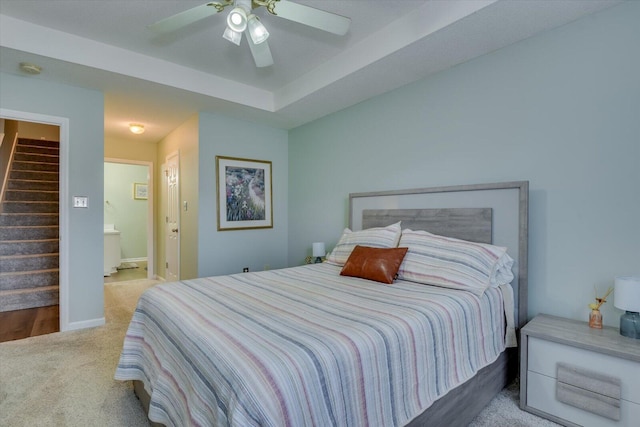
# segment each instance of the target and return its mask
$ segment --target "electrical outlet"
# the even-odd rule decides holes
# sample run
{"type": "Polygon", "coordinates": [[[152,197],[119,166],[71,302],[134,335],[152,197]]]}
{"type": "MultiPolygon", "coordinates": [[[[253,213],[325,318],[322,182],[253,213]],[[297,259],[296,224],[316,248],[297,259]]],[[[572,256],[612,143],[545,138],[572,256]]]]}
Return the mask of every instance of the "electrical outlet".
{"type": "Polygon", "coordinates": [[[270,270],[270,265],[268,264],[264,264],[264,270],[266,271],[270,270]]]}

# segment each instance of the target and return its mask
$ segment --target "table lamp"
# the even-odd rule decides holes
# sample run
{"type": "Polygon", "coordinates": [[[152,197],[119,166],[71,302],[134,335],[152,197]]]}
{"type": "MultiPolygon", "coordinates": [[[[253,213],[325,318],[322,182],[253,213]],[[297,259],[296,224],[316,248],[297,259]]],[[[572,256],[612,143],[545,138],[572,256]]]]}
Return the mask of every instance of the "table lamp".
{"type": "Polygon", "coordinates": [[[627,337],[640,339],[640,276],[615,277],[614,306],[625,311],[621,316],[620,321],[620,334],[627,337]]]}
{"type": "Polygon", "coordinates": [[[312,244],[312,256],[316,258],[315,259],[314,263],[321,263],[322,261],[322,257],[326,255],[324,242],[317,242],[312,244]]]}

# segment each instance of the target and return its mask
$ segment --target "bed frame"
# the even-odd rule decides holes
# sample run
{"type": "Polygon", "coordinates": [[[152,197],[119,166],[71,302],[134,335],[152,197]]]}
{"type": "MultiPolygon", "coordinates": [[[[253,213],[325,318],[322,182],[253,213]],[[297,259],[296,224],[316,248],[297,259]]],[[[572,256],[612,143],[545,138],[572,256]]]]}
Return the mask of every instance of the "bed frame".
{"type": "MultiPolygon", "coordinates": [[[[513,281],[516,324],[517,330],[527,323],[528,181],[503,183],[440,187],[396,191],[353,193],[349,195],[349,225],[352,230],[383,226],[402,221],[402,228],[421,229],[437,234],[478,242],[506,246],[511,257],[515,260],[513,281]]],[[[515,378],[518,371],[518,352],[515,347],[504,351],[495,362],[483,368],[471,379],[444,395],[407,425],[411,427],[428,426],[465,426],[507,385],[515,378]]],[[[134,381],[134,391],[148,414],[149,397],[142,382],[134,381]]],[[[161,426],[152,421],[151,426],[161,426]]]]}
{"type": "MultiPolygon", "coordinates": [[[[395,191],[350,194],[349,225],[352,230],[388,225],[402,220],[402,229],[425,230],[437,234],[478,242],[506,246],[511,257],[515,260],[514,271],[515,278],[513,282],[516,324],[516,330],[527,323],[528,207],[528,181],[502,183],[454,186],[395,191]]],[[[506,349],[494,363],[482,369],[471,379],[443,396],[410,423],[409,427],[428,426],[465,426],[507,385],[516,377],[518,370],[518,352],[516,348],[506,349]]]]}

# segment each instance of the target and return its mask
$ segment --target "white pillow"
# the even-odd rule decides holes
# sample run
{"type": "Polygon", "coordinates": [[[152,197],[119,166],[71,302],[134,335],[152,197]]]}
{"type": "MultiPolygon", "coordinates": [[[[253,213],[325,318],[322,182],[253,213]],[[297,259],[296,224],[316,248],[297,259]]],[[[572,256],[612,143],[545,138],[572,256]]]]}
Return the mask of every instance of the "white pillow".
{"type": "Polygon", "coordinates": [[[396,248],[400,239],[401,231],[400,222],[384,227],[379,227],[371,228],[359,231],[353,231],[346,227],[340,239],[332,251],[326,258],[326,262],[341,266],[345,264],[356,245],[378,248],[396,248]]]}
{"type": "Polygon", "coordinates": [[[476,243],[432,234],[425,231],[413,231],[408,229],[402,231],[399,247],[408,247],[408,251],[398,272],[398,278],[405,280],[450,288],[467,290],[481,296],[488,287],[495,287],[511,282],[514,277],[511,269],[515,261],[506,253],[506,248],[487,244],[476,243]]]}

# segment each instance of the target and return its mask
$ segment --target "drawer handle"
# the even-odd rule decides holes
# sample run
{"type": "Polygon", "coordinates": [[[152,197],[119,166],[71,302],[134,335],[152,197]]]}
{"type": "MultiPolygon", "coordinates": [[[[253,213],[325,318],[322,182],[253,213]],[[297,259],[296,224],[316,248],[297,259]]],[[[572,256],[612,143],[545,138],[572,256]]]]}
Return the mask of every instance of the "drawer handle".
{"type": "Polygon", "coordinates": [[[621,381],[617,378],[563,363],[557,363],[556,399],[564,403],[610,419],[620,420],[621,381]]]}

